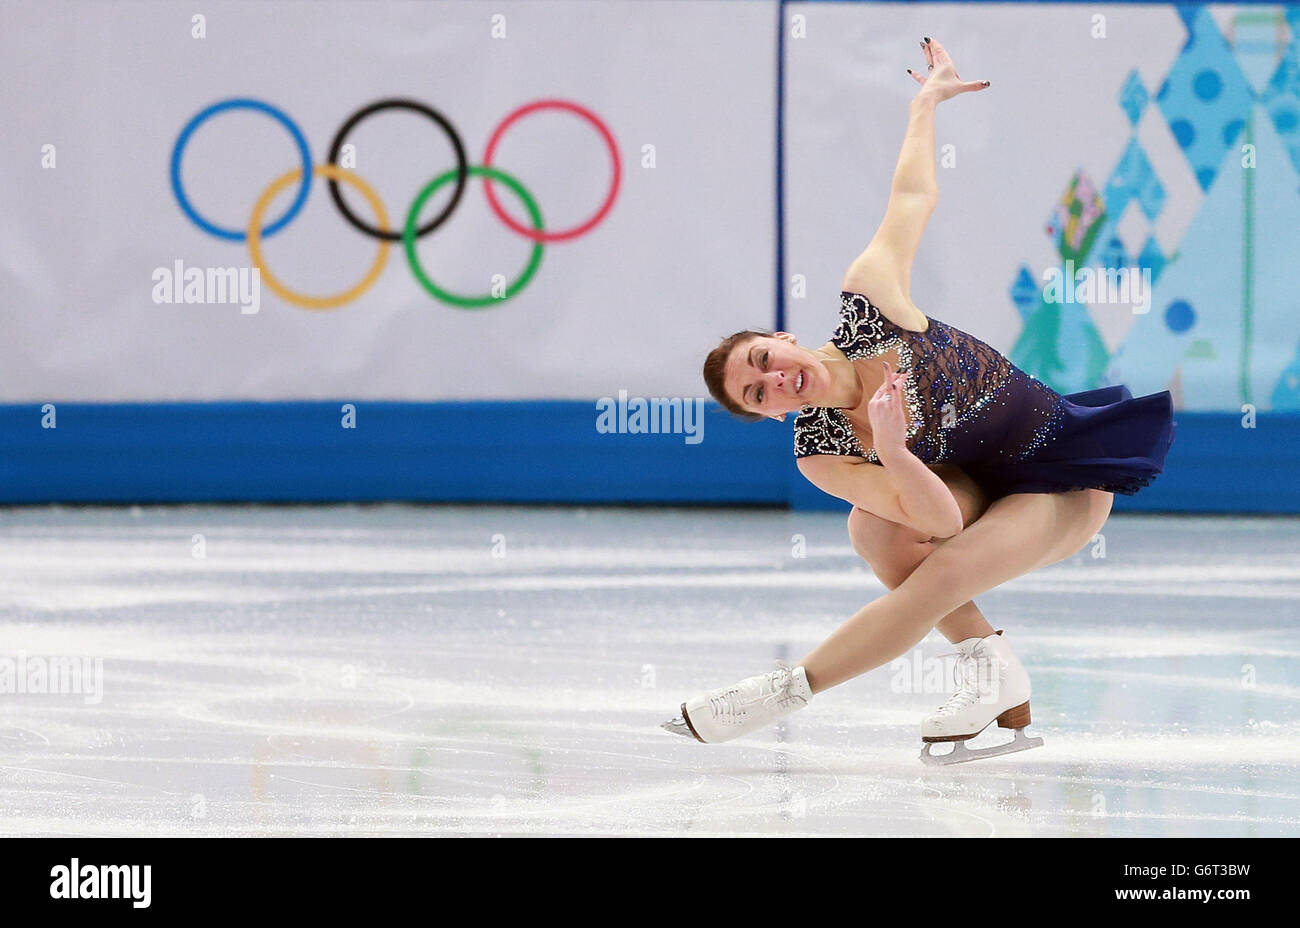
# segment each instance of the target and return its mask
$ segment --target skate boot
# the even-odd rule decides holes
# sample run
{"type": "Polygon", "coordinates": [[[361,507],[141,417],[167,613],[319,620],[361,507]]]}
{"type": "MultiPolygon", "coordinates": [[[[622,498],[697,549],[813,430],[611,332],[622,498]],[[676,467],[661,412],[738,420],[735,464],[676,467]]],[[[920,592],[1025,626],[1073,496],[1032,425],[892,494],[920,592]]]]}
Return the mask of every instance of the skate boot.
{"type": "Polygon", "coordinates": [[[812,696],[803,667],[783,666],[776,671],[748,678],[734,685],[714,690],[692,698],[681,704],[681,714],[660,726],[672,733],[691,736],[704,743],[724,742],[758,730],[807,705],[812,696]]]}
{"type": "Polygon", "coordinates": [[[921,761],[932,765],[946,765],[1026,750],[1043,744],[1042,738],[1028,738],[1023,731],[1030,723],[1030,683],[1027,673],[999,631],[985,638],[973,637],[957,643],[959,657],[954,672],[958,690],[937,712],[923,720],[921,761]],[[1015,730],[1015,738],[1005,745],[969,750],[963,742],[975,737],[996,720],[998,727],[1015,730]],[[952,741],[953,751],[940,755],[931,754],[932,745],[952,741]]]}

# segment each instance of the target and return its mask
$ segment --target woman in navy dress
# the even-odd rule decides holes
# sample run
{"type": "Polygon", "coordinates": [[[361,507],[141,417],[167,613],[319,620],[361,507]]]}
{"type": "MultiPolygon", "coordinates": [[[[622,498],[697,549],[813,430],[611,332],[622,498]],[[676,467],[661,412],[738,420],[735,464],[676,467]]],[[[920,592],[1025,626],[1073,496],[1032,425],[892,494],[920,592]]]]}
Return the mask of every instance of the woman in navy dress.
{"type": "Polygon", "coordinates": [[[664,728],[708,743],[738,738],[808,704],[814,694],[906,654],[935,626],[958,647],[957,692],[922,723],[923,759],[944,764],[1038,745],[1023,733],[1030,721],[1028,677],[1003,635],[989,624],[971,598],[1017,576],[1072,556],[1096,536],[1110,512],[1114,493],[1133,494],[1160,473],[1175,430],[1169,391],[1136,398],[1122,385],[1062,396],[1021,370],[985,342],[923,313],[910,301],[910,269],[924,228],[937,202],[933,118],[938,102],[988,87],[988,81],[962,81],[942,45],[927,37],[920,43],[929,65],[914,99],[883,222],[864,252],[850,265],[842,284],[839,324],[827,345],[809,350],[788,333],[739,332],[723,341],[705,361],[705,379],[716,400],[736,414],[754,420],[795,414],[794,450],[800,472],[822,490],[852,503],[848,527],[854,547],[891,592],[860,610],[801,662],[690,698],[664,728]],[[971,752],[961,744],[995,722],[1017,734],[1010,744],[971,752]],[[951,755],[929,755],[931,744],[953,742],[951,755]]]}

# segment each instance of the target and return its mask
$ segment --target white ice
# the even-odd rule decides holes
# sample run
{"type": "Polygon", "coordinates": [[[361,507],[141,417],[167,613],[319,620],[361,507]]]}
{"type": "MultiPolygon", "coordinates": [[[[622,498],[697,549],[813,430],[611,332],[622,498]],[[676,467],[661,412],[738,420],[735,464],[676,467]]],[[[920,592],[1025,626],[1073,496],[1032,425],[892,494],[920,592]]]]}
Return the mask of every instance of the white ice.
{"type": "Polygon", "coordinates": [[[991,622],[1006,632],[1032,674],[1035,751],[948,768],[920,764],[918,723],[949,691],[931,672],[951,646],[934,632],[907,665],[927,670],[918,681],[888,665],[822,694],[785,724],[744,741],[705,746],[658,729],[686,696],[797,659],[883,588],[849,546],[842,515],[751,510],[391,506],[315,507],[21,508],[0,511],[0,656],[29,669],[58,656],[102,661],[103,693],[0,693],[0,831],[6,834],[69,835],[601,834],[606,835],[1300,835],[1300,520],[1113,515],[1100,546],[976,598],[991,622]]]}

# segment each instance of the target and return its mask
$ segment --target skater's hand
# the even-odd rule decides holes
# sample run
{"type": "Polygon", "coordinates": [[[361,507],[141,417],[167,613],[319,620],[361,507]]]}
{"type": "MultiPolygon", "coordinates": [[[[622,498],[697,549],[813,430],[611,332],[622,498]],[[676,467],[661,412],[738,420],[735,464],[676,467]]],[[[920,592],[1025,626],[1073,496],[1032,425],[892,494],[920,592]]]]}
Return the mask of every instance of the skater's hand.
{"type": "Polygon", "coordinates": [[[934,38],[928,37],[920,42],[926,59],[927,68],[924,72],[908,71],[921,87],[917,99],[929,99],[937,103],[962,93],[979,91],[989,87],[989,81],[962,81],[956,71],[954,64],[941,44],[934,38]]]}
{"type": "Polygon", "coordinates": [[[881,363],[884,370],[884,379],[868,404],[868,415],[872,431],[873,445],[879,454],[882,448],[888,451],[906,448],[907,414],[904,391],[910,374],[905,372],[894,372],[888,360],[882,359],[881,363]]]}

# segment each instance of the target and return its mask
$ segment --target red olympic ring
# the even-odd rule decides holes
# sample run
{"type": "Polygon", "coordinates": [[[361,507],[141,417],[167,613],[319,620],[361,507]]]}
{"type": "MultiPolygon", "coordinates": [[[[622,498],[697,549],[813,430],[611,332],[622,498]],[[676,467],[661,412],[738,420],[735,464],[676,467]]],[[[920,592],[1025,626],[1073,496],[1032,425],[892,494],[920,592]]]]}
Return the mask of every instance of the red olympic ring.
{"type": "Polygon", "coordinates": [[[605,217],[612,207],[620,187],[621,172],[616,142],[608,128],[591,110],[567,100],[551,99],[537,101],[523,106],[510,113],[494,131],[488,143],[482,162],[484,167],[491,167],[493,155],[505,131],[514,122],[532,112],[544,109],[563,109],[578,115],[593,125],[603,137],[611,154],[613,177],[610,191],[598,211],[584,223],[571,229],[550,232],[529,228],[513,220],[499,203],[493,190],[493,181],[484,176],[484,188],[489,205],[499,219],[517,233],[535,242],[556,242],[575,238],[588,231],[605,217]]]}

